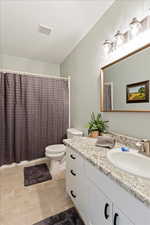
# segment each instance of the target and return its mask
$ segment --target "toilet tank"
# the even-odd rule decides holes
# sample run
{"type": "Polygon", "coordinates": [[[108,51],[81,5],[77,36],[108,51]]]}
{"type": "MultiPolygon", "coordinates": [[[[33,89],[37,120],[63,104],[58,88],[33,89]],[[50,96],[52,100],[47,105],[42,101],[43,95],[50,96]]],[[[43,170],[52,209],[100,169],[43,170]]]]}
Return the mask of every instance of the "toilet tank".
{"type": "Polygon", "coordinates": [[[67,138],[70,139],[74,137],[75,136],[83,136],[83,132],[74,128],[68,128],[67,131],[67,138]]]}

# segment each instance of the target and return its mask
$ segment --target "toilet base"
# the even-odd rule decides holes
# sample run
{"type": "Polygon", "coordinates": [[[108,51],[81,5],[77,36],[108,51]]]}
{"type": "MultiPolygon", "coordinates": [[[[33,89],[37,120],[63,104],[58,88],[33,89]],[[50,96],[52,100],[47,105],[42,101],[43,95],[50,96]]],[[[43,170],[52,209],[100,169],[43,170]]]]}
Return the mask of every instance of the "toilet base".
{"type": "Polygon", "coordinates": [[[65,160],[64,159],[60,160],[51,160],[53,159],[49,160],[49,169],[52,176],[54,178],[60,173],[64,171],[65,171],[66,165],[65,160]]]}

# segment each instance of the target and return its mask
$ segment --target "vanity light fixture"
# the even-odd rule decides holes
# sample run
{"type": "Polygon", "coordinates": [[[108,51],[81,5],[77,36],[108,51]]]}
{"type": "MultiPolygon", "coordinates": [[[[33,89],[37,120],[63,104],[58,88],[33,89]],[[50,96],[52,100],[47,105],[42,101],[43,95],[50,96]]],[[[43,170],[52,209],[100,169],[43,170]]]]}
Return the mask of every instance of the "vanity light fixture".
{"type": "Polygon", "coordinates": [[[107,56],[108,52],[109,54],[112,48],[112,42],[108,40],[105,40],[103,44],[104,51],[107,56]]]}
{"type": "Polygon", "coordinates": [[[142,26],[140,21],[135,17],[134,17],[129,25],[130,26],[130,30],[131,34],[133,37],[137,35],[140,31],[141,27],[142,26]]]}
{"type": "Polygon", "coordinates": [[[124,33],[122,33],[119,31],[118,30],[114,36],[112,41],[106,40],[105,41],[103,44],[104,50],[106,55],[107,55],[111,52],[113,52],[118,49],[117,48],[121,46],[125,43],[126,43],[137,36],[138,36],[139,33],[144,32],[147,30],[150,30],[150,9],[149,7],[148,14],[148,15],[141,20],[138,20],[135,16],[129,24],[129,30],[128,30],[124,33]]]}
{"type": "Polygon", "coordinates": [[[124,34],[119,31],[117,31],[116,34],[115,34],[113,39],[114,39],[115,48],[116,47],[120,47],[124,42],[125,41],[124,34]]]}

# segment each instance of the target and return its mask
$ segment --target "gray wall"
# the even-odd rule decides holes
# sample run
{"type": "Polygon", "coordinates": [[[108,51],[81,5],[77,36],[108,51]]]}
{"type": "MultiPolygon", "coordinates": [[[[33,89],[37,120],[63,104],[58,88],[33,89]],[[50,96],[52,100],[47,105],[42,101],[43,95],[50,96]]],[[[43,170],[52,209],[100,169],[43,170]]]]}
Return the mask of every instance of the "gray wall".
{"type": "Polygon", "coordinates": [[[0,68],[17,71],[30,72],[32,73],[45,74],[57,76],[61,75],[60,74],[60,65],[58,64],[51,64],[47,62],[43,62],[26,58],[13,56],[7,55],[0,55],[0,68]]]}
{"type": "MultiPolygon", "coordinates": [[[[150,2],[146,0],[134,0],[130,1],[124,0],[117,0],[112,6],[103,16],[88,34],[78,45],[72,52],[65,60],[61,65],[61,74],[71,75],[71,126],[84,129],[86,124],[89,119],[91,111],[99,111],[100,102],[99,95],[100,90],[99,87],[99,70],[103,60],[104,60],[104,54],[102,44],[105,39],[111,39],[115,32],[119,29],[123,31],[127,30],[128,25],[132,18],[136,16],[140,18],[144,16],[147,12],[150,6],[150,2]]],[[[121,133],[137,137],[150,138],[150,134],[149,130],[150,124],[150,113],[103,113],[104,118],[110,120],[110,130],[121,133]]]]}

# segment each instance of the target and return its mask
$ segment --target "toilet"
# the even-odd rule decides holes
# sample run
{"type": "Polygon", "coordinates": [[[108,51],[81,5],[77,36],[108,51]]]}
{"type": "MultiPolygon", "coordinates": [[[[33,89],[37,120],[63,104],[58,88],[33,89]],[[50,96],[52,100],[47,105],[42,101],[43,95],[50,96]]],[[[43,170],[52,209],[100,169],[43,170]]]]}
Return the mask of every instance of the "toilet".
{"type": "MultiPolygon", "coordinates": [[[[45,148],[45,155],[49,160],[49,168],[52,175],[53,176],[55,176],[59,170],[61,170],[65,169],[65,159],[66,149],[64,144],[57,144],[55,145],[50,145],[45,148]]],[[[67,131],[67,138],[70,139],[76,136],[83,136],[83,132],[74,128],[68,128],[67,131]]]]}

